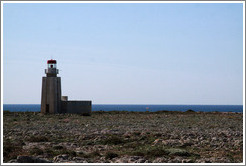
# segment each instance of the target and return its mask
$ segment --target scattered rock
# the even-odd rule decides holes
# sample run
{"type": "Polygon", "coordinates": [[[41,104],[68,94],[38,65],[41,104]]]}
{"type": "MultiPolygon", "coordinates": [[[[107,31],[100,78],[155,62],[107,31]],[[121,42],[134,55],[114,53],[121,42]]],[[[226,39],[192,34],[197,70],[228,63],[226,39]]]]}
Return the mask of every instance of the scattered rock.
{"type": "Polygon", "coordinates": [[[130,138],[132,134],[133,133],[131,133],[127,131],[128,132],[126,132],[122,135],[126,138],[130,138]]]}
{"type": "Polygon", "coordinates": [[[88,163],[86,159],[81,157],[73,157],[72,160],[77,163],[88,163]]]}
{"type": "Polygon", "coordinates": [[[53,159],[54,162],[67,162],[68,161],[68,157],[70,157],[66,154],[60,154],[62,155],[55,156],[53,159]]]}
{"type": "Polygon", "coordinates": [[[243,161],[243,114],[197,113],[192,114],[188,113],[164,113],[150,113],[107,113],[95,114],[90,117],[83,117],[75,115],[50,115],[44,116],[41,114],[36,115],[27,113],[15,113],[15,117],[10,114],[4,116],[3,140],[4,148],[4,162],[14,163],[23,162],[50,162],[63,163],[67,162],[78,163],[84,163],[88,162],[101,163],[145,163],[149,162],[160,163],[184,163],[188,162],[223,163],[239,163],[243,161]],[[151,149],[158,149],[158,147],[162,147],[164,151],[169,150],[168,154],[158,155],[160,151],[156,151],[157,155],[152,155],[151,149]],[[105,159],[107,152],[113,152],[119,155],[105,159]],[[30,139],[34,134],[36,139],[36,137],[46,137],[47,140],[30,139]],[[52,162],[46,159],[53,157],[52,162]],[[13,122],[13,118],[18,120],[13,122]],[[108,138],[118,138],[113,140],[108,138]],[[18,159],[12,159],[18,156],[18,159]]]}
{"type": "Polygon", "coordinates": [[[179,157],[175,157],[175,158],[168,161],[168,163],[182,163],[183,158],[179,157]]]}
{"type": "Polygon", "coordinates": [[[18,163],[17,159],[13,159],[9,161],[7,162],[9,163],[18,163]]]}
{"type": "Polygon", "coordinates": [[[44,159],[43,159],[31,156],[18,156],[17,158],[17,162],[20,163],[50,163],[52,162],[44,159]]]}
{"type": "Polygon", "coordinates": [[[191,159],[184,159],[183,158],[182,163],[192,163],[195,162],[191,159]]]}
{"type": "Polygon", "coordinates": [[[144,157],[140,156],[123,156],[125,157],[117,158],[114,160],[112,160],[112,162],[119,163],[143,163],[148,162],[144,157]]]}
{"type": "Polygon", "coordinates": [[[162,144],[164,140],[162,139],[156,139],[153,143],[152,145],[154,146],[162,144]]]}
{"type": "Polygon", "coordinates": [[[164,140],[161,142],[165,145],[173,146],[180,145],[182,144],[180,143],[179,139],[170,139],[168,140],[164,140]]]}
{"type": "Polygon", "coordinates": [[[159,157],[155,159],[151,162],[156,163],[166,163],[168,160],[165,158],[163,157],[159,157]]]}

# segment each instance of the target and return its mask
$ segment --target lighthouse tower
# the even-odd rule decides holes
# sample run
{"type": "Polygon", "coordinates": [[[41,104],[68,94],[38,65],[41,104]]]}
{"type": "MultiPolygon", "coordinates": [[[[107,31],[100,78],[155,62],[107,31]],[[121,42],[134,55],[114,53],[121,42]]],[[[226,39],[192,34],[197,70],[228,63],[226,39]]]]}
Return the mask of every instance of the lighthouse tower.
{"type": "Polygon", "coordinates": [[[60,113],[61,109],[61,78],[59,77],[57,77],[57,75],[59,71],[56,67],[57,63],[56,60],[52,60],[52,59],[47,61],[47,69],[45,69],[45,71],[46,77],[43,77],[42,80],[42,84],[41,103],[41,113],[45,114],[50,113],[54,114],[55,113],[60,113]]]}

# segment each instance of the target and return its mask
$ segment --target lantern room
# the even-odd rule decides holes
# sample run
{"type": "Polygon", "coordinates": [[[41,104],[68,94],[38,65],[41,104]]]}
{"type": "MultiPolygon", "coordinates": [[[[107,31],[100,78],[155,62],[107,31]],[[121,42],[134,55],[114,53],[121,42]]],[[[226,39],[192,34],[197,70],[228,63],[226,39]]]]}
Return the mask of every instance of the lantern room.
{"type": "Polygon", "coordinates": [[[56,66],[57,64],[56,60],[50,59],[52,60],[48,60],[47,63],[47,69],[45,69],[45,74],[49,77],[56,77],[59,71],[56,67],[58,66],[56,66]]]}
{"type": "Polygon", "coordinates": [[[48,60],[47,63],[47,67],[50,68],[56,68],[56,60],[50,59],[52,60],[48,60]]]}

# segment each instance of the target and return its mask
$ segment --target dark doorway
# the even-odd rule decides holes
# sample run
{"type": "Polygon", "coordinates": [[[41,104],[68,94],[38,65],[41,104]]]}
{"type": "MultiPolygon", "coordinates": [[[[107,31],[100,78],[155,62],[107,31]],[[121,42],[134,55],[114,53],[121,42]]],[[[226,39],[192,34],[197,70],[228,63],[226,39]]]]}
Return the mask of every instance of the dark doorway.
{"type": "Polygon", "coordinates": [[[46,113],[49,113],[49,104],[46,104],[46,113]]]}

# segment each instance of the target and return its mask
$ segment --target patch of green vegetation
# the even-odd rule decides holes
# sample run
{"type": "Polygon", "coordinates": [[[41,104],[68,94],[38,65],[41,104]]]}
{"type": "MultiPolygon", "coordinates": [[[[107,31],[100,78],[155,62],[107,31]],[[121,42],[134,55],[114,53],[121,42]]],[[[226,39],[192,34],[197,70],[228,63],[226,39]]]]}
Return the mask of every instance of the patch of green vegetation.
{"type": "MultiPolygon", "coordinates": [[[[143,143],[137,141],[133,141],[131,142],[126,143],[122,146],[126,149],[130,149],[128,148],[132,149],[133,148],[134,149],[138,147],[143,145],[143,143]]],[[[121,148],[121,147],[120,146],[120,148],[121,148]]]]}
{"type": "Polygon", "coordinates": [[[44,153],[44,151],[43,150],[36,147],[34,148],[29,150],[29,153],[32,155],[40,155],[44,153]]]}
{"type": "Polygon", "coordinates": [[[186,151],[187,150],[175,148],[171,148],[166,150],[167,152],[168,150],[169,155],[180,156],[187,156],[187,157],[192,155],[186,151]]]}
{"type": "Polygon", "coordinates": [[[144,145],[140,146],[136,148],[129,151],[126,150],[125,152],[122,152],[129,155],[140,156],[144,156],[145,158],[149,158],[165,156],[169,154],[169,153],[164,147],[160,147],[148,145],[144,145]]]}
{"type": "Polygon", "coordinates": [[[184,157],[188,157],[193,160],[195,161],[195,159],[200,158],[200,155],[193,153],[191,153],[184,149],[174,148],[167,147],[163,146],[153,146],[150,144],[148,144],[132,142],[122,148],[124,149],[119,149],[120,154],[123,155],[128,154],[126,155],[143,156],[148,159],[153,159],[157,157],[164,157],[162,156],[171,157],[180,156],[184,157]],[[136,145],[131,148],[130,147],[131,144],[136,145]]]}
{"type": "Polygon", "coordinates": [[[59,149],[59,150],[52,148],[48,148],[44,150],[44,153],[48,154],[50,157],[54,157],[61,154],[68,154],[68,155],[73,157],[77,156],[77,153],[75,151],[66,149],[67,148],[59,149]]]}
{"type": "Polygon", "coordinates": [[[116,135],[112,135],[103,140],[102,140],[98,142],[104,145],[116,145],[125,143],[125,142],[124,138],[116,135]]]}

